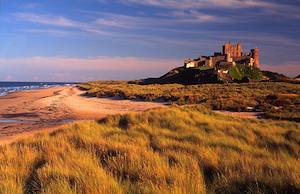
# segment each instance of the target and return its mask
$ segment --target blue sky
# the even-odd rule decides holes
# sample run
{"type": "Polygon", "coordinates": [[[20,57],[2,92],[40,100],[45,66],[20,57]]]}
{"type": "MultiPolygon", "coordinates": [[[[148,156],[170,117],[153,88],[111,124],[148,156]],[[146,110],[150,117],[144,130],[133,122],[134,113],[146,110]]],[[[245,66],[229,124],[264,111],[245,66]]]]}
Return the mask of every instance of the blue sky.
{"type": "Polygon", "coordinates": [[[0,80],[29,81],[83,81],[99,79],[135,79],[160,75],[173,68],[182,65],[184,58],[210,54],[221,49],[221,45],[227,41],[235,42],[240,41],[245,51],[257,46],[261,52],[261,60],[264,69],[282,72],[290,76],[300,74],[300,0],[286,0],[282,1],[270,0],[152,0],[28,0],[0,0],[0,80]]]}

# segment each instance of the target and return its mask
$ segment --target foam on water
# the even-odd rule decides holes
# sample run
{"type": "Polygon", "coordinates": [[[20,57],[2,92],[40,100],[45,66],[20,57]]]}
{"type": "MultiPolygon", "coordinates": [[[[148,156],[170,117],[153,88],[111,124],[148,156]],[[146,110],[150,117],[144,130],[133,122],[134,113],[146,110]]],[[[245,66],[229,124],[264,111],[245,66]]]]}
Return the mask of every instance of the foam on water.
{"type": "Polygon", "coordinates": [[[36,89],[41,89],[45,88],[61,86],[66,85],[72,85],[76,83],[72,83],[54,82],[0,82],[0,96],[4,96],[8,94],[13,92],[20,91],[36,89]]]}

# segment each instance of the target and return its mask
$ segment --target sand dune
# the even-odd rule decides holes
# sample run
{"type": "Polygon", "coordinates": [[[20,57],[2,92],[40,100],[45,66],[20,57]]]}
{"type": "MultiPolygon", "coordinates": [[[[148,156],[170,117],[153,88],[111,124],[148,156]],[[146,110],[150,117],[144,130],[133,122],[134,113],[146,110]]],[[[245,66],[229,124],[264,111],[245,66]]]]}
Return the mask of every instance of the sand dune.
{"type": "Polygon", "coordinates": [[[56,87],[45,89],[17,92],[0,98],[0,141],[10,139],[28,134],[39,129],[49,129],[72,121],[81,120],[96,120],[112,114],[121,114],[131,112],[138,112],[147,110],[152,108],[165,106],[161,103],[143,102],[131,101],[127,100],[102,98],[91,98],[83,96],[84,92],[74,87],[69,86],[67,87],[56,87]]]}

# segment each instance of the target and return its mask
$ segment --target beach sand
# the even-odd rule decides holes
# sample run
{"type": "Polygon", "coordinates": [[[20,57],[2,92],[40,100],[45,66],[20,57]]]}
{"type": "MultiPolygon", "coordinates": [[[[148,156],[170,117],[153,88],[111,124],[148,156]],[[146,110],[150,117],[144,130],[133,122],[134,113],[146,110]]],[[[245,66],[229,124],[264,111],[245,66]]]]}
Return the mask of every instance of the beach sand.
{"type": "Polygon", "coordinates": [[[9,94],[9,95],[0,97],[0,142],[9,141],[23,136],[27,136],[33,134],[37,131],[44,130],[50,130],[56,128],[61,125],[74,121],[81,120],[98,120],[108,115],[117,114],[122,114],[132,112],[139,112],[158,107],[163,107],[163,103],[146,102],[132,101],[119,99],[105,98],[93,98],[83,96],[84,92],[72,86],[66,86],[62,87],[55,87],[44,89],[18,92],[9,94]]]}
{"type": "Polygon", "coordinates": [[[265,113],[261,112],[240,112],[224,111],[214,111],[214,112],[224,115],[232,117],[240,118],[249,119],[256,119],[261,118],[261,116],[265,113]]]}

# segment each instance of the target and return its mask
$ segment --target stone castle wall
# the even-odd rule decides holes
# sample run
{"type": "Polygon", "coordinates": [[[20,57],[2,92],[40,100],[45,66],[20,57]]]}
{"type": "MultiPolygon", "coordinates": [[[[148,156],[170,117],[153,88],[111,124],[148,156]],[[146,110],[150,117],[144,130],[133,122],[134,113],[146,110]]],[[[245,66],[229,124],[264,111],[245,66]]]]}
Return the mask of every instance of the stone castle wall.
{"type": "Polygon", "coordinates": [[[231,57],[241,57],[242,55],[242,48],[239,42],[237,45],[233,45],[229,42],[230,43],[225,43],[225,45],[223,45],[223,53],[224,55],[229,54],[230,54],[231,57]]]}
{"type": "Polygon", "coordinates": [[[251,51],[251,56],[254,60],[254,61],[253,65],[258,68],[260,67],[259,54],[259,49],[257,48],[253,49],[251,51]]]}
{"type": "Polygon", "coordinates": [[[202,56],[196,59],[186,59],[184,63],[186,68],[202,66],[207,66],[215,68],[215,67],[220,66],[218,65],[224,66],[224,64],[227,64],[227,66],[233,66],[236,64],[244,64],[249,66],[253,66],[258,68],[260,67],[259,54],[259,50],[258,48],[252,49],[250,53],[246,54],[242,52],[242,47],[240,43],[238,43],[235,45],[228,42],[223,45],[223,53],[215,52],[213,56],[202,56]]]}

